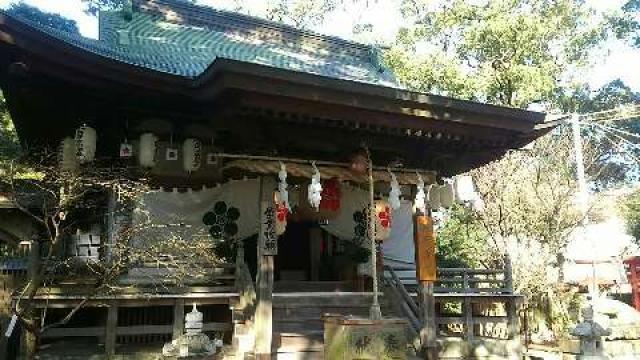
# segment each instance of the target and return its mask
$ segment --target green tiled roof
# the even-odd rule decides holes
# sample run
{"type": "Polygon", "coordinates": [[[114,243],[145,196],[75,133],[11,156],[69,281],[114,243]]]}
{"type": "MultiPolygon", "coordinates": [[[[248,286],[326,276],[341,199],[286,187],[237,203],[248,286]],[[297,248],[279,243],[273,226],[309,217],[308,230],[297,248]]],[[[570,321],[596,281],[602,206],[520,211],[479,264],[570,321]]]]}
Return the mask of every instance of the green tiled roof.
{"type": "Polygon", "coordinates": [[[34,28],[72,45],[90,52],[125,63],[179,76],[194,78],[201,74],[218,58],[234,60],[334,78],[397,87],[396,83],[391,73],[378,62],[373,48],[293,29],[242,15],[182,3],[178,4],[173,0],[138,0],[139,4],[155,6],[142,6],[135,11],[131,20],[125,20],[121,12],[101,12],[100,17],[100,40],[91,39],[42,26],[28,19],[18,19],[34,28]],[[160,5],[166,10],[172,6],[189,7],[189,16],[173,18],[162,12],[148,10],[160,5]]]}

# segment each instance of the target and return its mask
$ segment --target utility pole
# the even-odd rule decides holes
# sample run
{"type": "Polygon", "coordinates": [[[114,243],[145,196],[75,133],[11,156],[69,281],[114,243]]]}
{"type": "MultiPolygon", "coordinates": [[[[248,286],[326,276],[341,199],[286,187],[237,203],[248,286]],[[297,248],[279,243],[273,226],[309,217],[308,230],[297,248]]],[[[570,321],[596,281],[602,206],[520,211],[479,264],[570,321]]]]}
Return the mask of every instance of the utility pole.
{"type": "MultiPolygon", "coordinates": [[[[576,165],[576,172],[578,187],[578,191],[577,196],[582,217],[582,225],[580,231],[583,241],[587,236],[587,227],[589,223],[588,214],[588,192],[585,173],[581,132],[579,118],[579,114],[573,114],[571,118],[571,122],[573,134],[575,159],[576,165]]],[[[598,292],[596,273],[595,254],[592,254],[591,264],[592,266],[592,279],[590,292],[594,300],[598,292]]],[[[593,239],[590,239],[590,244],[593,249],[593,239]]]]}

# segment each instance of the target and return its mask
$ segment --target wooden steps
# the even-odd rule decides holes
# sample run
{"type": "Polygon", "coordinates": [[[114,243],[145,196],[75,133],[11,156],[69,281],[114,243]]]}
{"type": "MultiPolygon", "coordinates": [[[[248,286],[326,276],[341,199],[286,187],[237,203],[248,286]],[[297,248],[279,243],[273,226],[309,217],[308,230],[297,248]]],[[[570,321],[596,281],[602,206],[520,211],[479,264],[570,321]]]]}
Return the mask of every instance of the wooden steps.
{"type": "Polygon", "coordinates": [[[303,292],[273,293],[273,326],[274,330],[273,345],[274,358],[282,360],[319,360],[324,358],[324,347],[322,314],[329,313],[347,315],[368,316],[371,297],[370,293],[323,291],[325,292],[303,292]]]}

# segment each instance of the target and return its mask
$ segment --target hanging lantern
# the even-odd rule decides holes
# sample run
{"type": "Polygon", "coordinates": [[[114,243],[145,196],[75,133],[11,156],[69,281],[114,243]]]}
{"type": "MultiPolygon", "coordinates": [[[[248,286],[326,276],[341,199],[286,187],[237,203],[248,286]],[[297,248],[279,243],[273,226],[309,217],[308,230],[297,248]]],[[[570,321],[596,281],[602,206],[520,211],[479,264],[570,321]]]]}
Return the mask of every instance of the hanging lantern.
{"type": "Polygon", "coordinates": [[[417,190],[414,203],[415,208],[423,214],[427,214],[426,207],[426,196],[424,188],[424,182],[421,176],[418,174],[417,190]]]}
{"type": "Polygon", "coordinates": [[[319,211],[322,198],[322,191],[321,176],[319,171],[314,162],[312,162],[312,165],[314,172],[312,176],[311,182],[308,187],[308,200],[310,205],[317,211],[319,211]]]}
{"type": "Polygon", "coordinates": [[[140,166],[147,168],[153,168],[156,164],[157,144],[158,138],[154,134],[150,133],[145,133],[140,136],[139,145],[138,158],[140,166]]]}
{"type": "Polygon", "coordinates": [[[202,146],[200,140],[190,138],[185,140],[183,144],[183,164],[184,170],[190,173],[196,171],[200,168],[202,160],[202,146]]]}
{"type": "MultiPolygon", "coordinates": [[[[341,212],[341,196],[342,198],[341,184],[338,179],[333,178],[319,181],[322,188],[320,193],[321,201],[317,210],[313,207],[309,201],[299,201],[292,215],[299,221],[314,221],[333,220],[339,217],[341,212]]],[[[296,204],[296,194],[299,199],[308,198],[308,186],[306,187],[300,187],[300,191],[296,193],[291,193],[290,203],[296,204]]]]}
{"type": "Polygon", "coordinates": [[[391,179],[390,185],[389,202],[391,206],[392,209],[395,210],[399,209],[401,205],[400,201],[400,197],[401,193],[400,187],[396,177],[393,173],[389,172],[391,179]]]}
{"type": "Polygon", "coordinates": [[[461,204],[466,202],[470,202],[474,201],[477,196],[473,182],[473,178],[469,175],[462,175],[455,178],[455,193],[456,201],[461,204]]]}
{"type": "Polygon", "coordinates": [[[375,241],[383,241],[388,239],[390,235],[391,229],[391,208],[388,202],[384,200],[376,200],[374,204],[375,208],[375,241]]]}
{"type": "Polygon", "coordinates": [[[428,202],[431,210],[437,211],[441,206],[440,187],[436,184],[434,184],[430,186],[428,194],[428,202]]]}
{"type": "Polygon", "coordinates": [[[285,201],[281,197],[279,192],[274,192],[274,199],[275,223],[275,227],[276,235],[281,236],[286,230],[287,224],[287,220],[289,213],[289,209],[285,201]]]}
{"type": "Polygon", "coordinates": [[[321,181],[322,188],[320,205],[319,206],[319,210],[325,212],[331,212],[335,213],[339,212],[340,208],[340,201],[341,197],[340,182],[335,178],[324,180],[321,181]]]}
{"type": "Polygon", "coordinates": [[[75,134],[76,150],[76,155],[78,159],[81,164],[87,163],[93,161],[95,157],[97,137],[96,131],[92,128],[85,125],[77,129],[75,134]]]}
{"type": "Polygon", "coordinates": [[[446,181],[445,184],[439,187],[440,201],[441,206],[448,209],[452,207],[454,202],[454,188],[453,184],[449,181],[446,181]]]}
{"type": "Polygon", "coordinates": [[[76,155],[76,143],[73,138],[67,137],[62,140],[59,147],[58,152],[58,159],[59,167],[61,171],[69,171],[71,172],[77,170],[78,166],[78,159],[76,155]]]}

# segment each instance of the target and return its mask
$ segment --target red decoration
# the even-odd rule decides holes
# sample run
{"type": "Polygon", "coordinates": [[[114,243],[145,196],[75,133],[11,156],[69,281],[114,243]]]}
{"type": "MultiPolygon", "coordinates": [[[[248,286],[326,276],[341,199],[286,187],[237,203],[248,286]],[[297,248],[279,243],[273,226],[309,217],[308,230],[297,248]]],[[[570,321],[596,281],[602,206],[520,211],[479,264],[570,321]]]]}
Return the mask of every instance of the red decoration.
{"type": "Polygon", "coordinates": [[[386,206],[383,211],[379,212],[378,216],[380,220],[380,224],[385,228],[389,228],[389,227],[391,223],[391,218],[390,207],[386,206]]]}
{"type": "Polygon", "coordinates": [[[286,221],[288,214],[289,210],[284,202],[283,202],[276,204],[276,212],[277,220],[281,222],[286,221]]]}
{"type": "Polygon", "coordinates": [[[338,211],[340,208],[340,203],[341,193],[338,179],[332,178],[333,179],[322,180],[322,190],[321,194],[322,198],[320,204],[320,209],[323,210],[338,211]]]}

